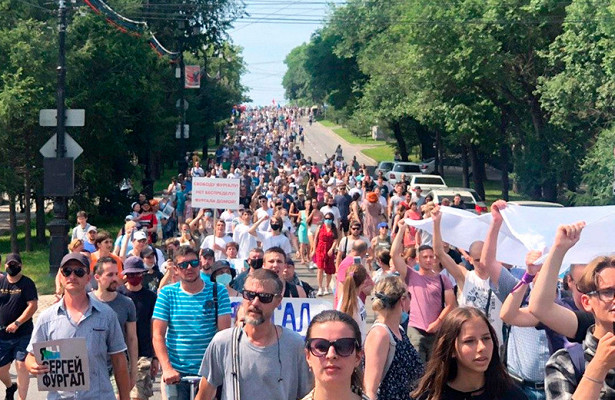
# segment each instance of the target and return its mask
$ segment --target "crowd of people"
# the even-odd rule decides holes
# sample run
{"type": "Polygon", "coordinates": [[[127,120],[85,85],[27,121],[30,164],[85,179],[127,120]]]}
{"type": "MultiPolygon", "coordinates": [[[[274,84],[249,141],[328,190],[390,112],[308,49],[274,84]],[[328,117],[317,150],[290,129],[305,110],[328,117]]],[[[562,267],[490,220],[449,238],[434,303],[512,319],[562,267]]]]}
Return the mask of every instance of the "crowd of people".
{"type": "Polygon", "coordinates": [[[6,274],[0,277],[0,379],[6,386],[6,399],[27,398],[28,374],[49,374],[49,367],[34,356],[32,344],[62,338],[85,337],[90,369],[90,390],[79,392],[50,392],[48,399],[147,399],[153,396],[153,382],[161,372],[162,397],[169,400],[254,399],[414,399],[418,400],[615,399],[615,257],[600,257],[586,265],[572,265],[560,286],[557,277],[564,255],[578,241],[585,224],[561,225],[543,265],[538,263],[542,253],[528,252],[525,266],[509,266],[497,261],[497,244],[506,202],[499,200],[491,206],[492,221],[486,237],[477,239],[468,249],[455,248],[441,239],[442,208],[457,205],[449,200],[436,205],[403,177],[391,186],[383,175],[371,177],[366,166],[344,158],[341,146],[323,161],[304,156],[305,132],[300,122],[314,117],[309,110],[293,108],[262,108],[234,114],[234,126],[214,155],[204,162],[195,154],[186,173],[176,176],[156,201],[142,194],[132,205],[120,232],[105,232],[88,223],[88,214],[79,211],[68,253],[62,260],[56,280],[57,302],[32,322],[37,306],[37,291],[18,255],[8,255],[5,261],[6,274]],[[192,179],[198,177],[240,180],[239,210],[198,209],[191,204],[192,179]],[[273,314],[285,298],[319,298],[331,301],[331,309],[312,316],[304,339],[292,329],[274,324],[273,314]],[[295,268],[302,264],[316,276],[317,288],[300,279],[295,268]],[[414,228],[405,221],[432,218],[433,234],[414,228]],[[8,369],[16,361],[17,383],[12,382],[8,369]],[[376,318],[369,324],[367,308],[371,306],[376,318]],[[240,304],[235,314],[230,303],[234,297],[240,304]]]}

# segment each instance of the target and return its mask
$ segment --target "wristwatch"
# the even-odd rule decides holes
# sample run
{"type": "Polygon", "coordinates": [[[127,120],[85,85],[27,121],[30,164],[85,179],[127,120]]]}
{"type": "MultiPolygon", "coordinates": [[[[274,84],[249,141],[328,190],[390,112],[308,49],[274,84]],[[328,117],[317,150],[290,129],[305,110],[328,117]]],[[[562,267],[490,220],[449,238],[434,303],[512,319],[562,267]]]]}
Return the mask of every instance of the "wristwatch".
{"type": "Polygon", "coordinates": [[[13,322],[15,323],[14,324],[18,327],[22,324],[17,320],[13,322]]]}

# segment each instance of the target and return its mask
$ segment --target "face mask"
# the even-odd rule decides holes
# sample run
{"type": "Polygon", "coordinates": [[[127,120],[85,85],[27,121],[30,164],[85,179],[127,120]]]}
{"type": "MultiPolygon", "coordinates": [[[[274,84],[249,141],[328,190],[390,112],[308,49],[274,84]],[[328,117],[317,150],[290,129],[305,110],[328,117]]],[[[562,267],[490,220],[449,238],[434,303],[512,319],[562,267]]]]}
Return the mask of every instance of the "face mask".
{"type": "Polygon", "coordinates": [[[225,286],[229,285],[232,280],[232,275],[228,273],[224,273],[219,275],[215,278],[216,282],[225,286]]]}
{"type": "Polygon", "coordinates": [[[20,265],[11,264],[6,267],[6,271],[9,276],[13,277],[17,275],[21,272],[22,269],[20,265]]]}
{"type": "Polygon", "coordinates": [[[137,286],[141,284],[143,280],[143,276],[141,275],[137,275],[139,276],[129,276],[126,278],[128,283],[133,286],[137,286]]]}
{"type": "Polygon", "coordinates": [[[250,267],[256,270],[262,268],[263,264],[263,259],[250,259],[249,262],[250,267]]]}
{"type": "Polygon", "coordinates": [[[203,214],[207,217],[212,217],[213,213],[212,215],[212,212],[206,212],[203,214]]]}
{"type": "Polygon", "coordinates": [[[275,230],[279,230],[281,226],[282,225],[276,224],[271,224],[270,227],[271,225],[271,229],[275,231],[275,230]]]}
{"type": "Polygon", "coordinates": [[[324,222],[327,225],[332,225],[333,221],[334,220],[329,219],[325,219],[324,222]]]}

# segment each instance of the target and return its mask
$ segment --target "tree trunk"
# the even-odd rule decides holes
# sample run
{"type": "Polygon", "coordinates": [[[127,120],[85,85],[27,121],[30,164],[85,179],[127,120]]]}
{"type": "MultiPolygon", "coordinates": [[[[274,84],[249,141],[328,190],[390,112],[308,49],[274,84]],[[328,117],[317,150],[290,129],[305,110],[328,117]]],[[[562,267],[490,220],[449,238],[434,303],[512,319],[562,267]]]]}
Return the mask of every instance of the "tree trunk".
{"type": "Polygon", "coordinates": [[[481,198],[485,198],[485,192],[483,178],[484,180],[484,162],[481,158],[478,150],[474,144],[469,146],[470,159],[472,167],[472,178],[474,185],[475,190],[481,198]]]}
{"type": "Polygon", "coordinates": [[[392,130],[397,143],[397,147],[402,161],[408,161],[408,155],[409,157],[408,151],[403,133],[402,133],[400,121],[396,119],[391,125],[392,130]]]}
{"type": "Polygon", "coordinates": [[[45,209],[45,199],[43,195],[42,187],[39,185],[36,190],[35,198],[36,208],[36,238],[38,243],[42,244],[46,244],[46,232],[45,209]]]}
{"type": "Polygon", "coordinates": [[[439,175],[442,176],[444,175],[444,158],[442,146],[442,141],[441,134],[440,130],[436,130],[436,154],[435,158],[436,166],[436,170],[439,175]]]}
{"type": "Polygon", "coordinates": [[[9,217],[10,237],[11,253],[19,253],[18,240],[17,224],[16,205],[16,200],[14,194],[9,194],[9,217]]]}
{"type": "Polygon", "coordinates": [[[470,187],[469,180],[469,167],[468,152],[468,148],[467,150],[468,145],[464,145],[463,144],[461,153],[462,169],[462,186],[468,188],[470,187]]]}
{"type": "Polygon", "coordinates": [[[25,251],[32,251],[31,234],[31,192],[30,171],[27,165],[24,172],[24,192],[25,214],[24,228],[25,232],[25,251]]]}
{"type": "Polygon", "coordinates": [[[509,202],[509,195],[510,185],[508,173],[510,167],[509,162],[509,156],[508,147],[503,140],[500,146],[501,177],[502,193],[502,199],[509,202]]]}

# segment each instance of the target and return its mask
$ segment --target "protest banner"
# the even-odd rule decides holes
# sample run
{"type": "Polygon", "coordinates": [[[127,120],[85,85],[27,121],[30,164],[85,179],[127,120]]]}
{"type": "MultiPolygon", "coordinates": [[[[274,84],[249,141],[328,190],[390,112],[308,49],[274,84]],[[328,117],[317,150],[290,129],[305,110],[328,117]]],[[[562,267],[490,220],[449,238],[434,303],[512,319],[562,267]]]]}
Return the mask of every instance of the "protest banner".
{"type": "MultiPolygon", "coordinates": [[[[273,321],[276,324],[294,331],[305,337],[310,322],[312,317],[325,310],[330,310],[334,308],[330,301],[310,298],[283,298],[281,304],[274,310],[273,321]]],[[[230,297],[232,314],[231,313],[232,325],[234,325],[237,312],[243,301],[243,297],[230,297]]]]}
{"type": "Polygon", "coordinates": [[[239,209],[240,179],[234,179],[210,178],[198,177],[194,177],[192,181],[192,207],[199,208],[222,209],[239,209]]]}
{"type": "Polygon", "coordinates": [[[33,350],[36,361],[49,367],[49,372],[37,376],[39,391],[80,391],[89,390],[90,383],[89,368],[89,361],[84,337],[61,339],[37,343],[33,343],[33,350]]]}

